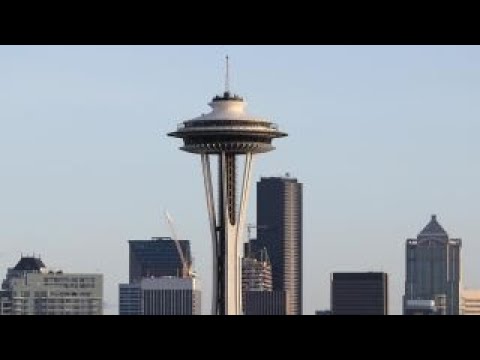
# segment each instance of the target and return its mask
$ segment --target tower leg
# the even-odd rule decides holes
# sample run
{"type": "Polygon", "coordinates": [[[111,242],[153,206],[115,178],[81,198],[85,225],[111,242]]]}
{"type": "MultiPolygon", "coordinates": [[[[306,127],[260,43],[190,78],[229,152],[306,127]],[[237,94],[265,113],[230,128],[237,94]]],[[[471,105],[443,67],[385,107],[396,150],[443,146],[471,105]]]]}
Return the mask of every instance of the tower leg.
{"type": "Polygon", "coordinates": [[[240,254],[248,200],[253,154],[246,153],[241,192],[239,196],[240,200],[238,214],[236,204],[236,159],[235,154],[222,152],[219,156],[218,175],[218,219],[216,216],[210,167],[209,155],[202,153],[202,163],[209,215],[213,246],[213,300],[212,313],[220,315],[237,315],[242,314],[241,275],[241,267],[240,254]]]}
{"type": "Polygon", "coordinates": [[[236,236],[236,245],[238,257],[238,276],[239,290],[237,293],[237,301],[239,305],[239,313],[243,315],[242,290],[242,278],[241,280],[242,271],[240,255],[242,250],[242,243],[243,245],[242,237],[244,233],[246,218],[246,212],[248,203],[250,188],[253,157],[252,153],[247,153],[245,156],[244,172],[242,190],[240,198],[238,221],[236,236]]]}
{"type": "Polygon", "coordinates": [[[207,203],[212,241],[212,261],[213,265],[212,270],[213,279],[212,284],[212,315],[218,315],[218,305],[217,301],[218,297],[218,268],[219,244],[217,230],[217,224],[214,199],[210,163],[210,159],[208,154],[201,154],[204,181],[207,203]]]}

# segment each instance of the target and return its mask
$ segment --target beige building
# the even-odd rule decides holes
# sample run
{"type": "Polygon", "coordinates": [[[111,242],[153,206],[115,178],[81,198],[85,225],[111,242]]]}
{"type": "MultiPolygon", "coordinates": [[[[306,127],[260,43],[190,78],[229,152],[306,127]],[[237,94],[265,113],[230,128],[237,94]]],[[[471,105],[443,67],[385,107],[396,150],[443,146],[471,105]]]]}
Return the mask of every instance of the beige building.
{"type": "Polygon", "coordinates": [[[3,314],[20,315],[103,315],[103,275],[97,274],[64,273],[60,271],[48,270],[40,259],[32,257],[23,257],[15,267],[8,270],[7,277],[2,285],[4,298],[3,314]]]}
{"type": "Polygon", "coordinates": [[[461,293],[461,315],[480,315],[480,290],[468,289],[463,289],[461,293]]]}
{"type": "Polygon", "coordinates": [[[102,315],[103,311],[102,300],[102,275],[96,274],[67,274],[59,272],[57,273],[31,273],[22,278],[13,279],[11,283],[12,301],[11,310],[13,315],[102,315]]]}

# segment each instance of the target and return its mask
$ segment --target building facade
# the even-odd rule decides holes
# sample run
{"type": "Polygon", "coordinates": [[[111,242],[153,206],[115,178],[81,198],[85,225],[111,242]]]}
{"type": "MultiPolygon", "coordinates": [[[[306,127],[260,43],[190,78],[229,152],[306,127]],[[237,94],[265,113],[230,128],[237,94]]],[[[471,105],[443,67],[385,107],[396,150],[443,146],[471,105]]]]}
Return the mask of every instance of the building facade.
{"type": "Polygon", "coordinates": [[[270,292],[273,290],[272,281],[272,272],[271,263],[266,249],[262,249],[257,252],[252,251],[251,245],[256,241],[252,240],[245,244],[245,256],[242,260],[242,305],[243,313],[247,315],[252,312],[259,315],[268,315],[273,312],[278,314],[278,310],[268,309],[266,304],[269,302],[275,307],[280,302],[271,294],[259,295],[258,292],[270,292]],[[255,304],[247,304],[247,301],[255,301],[255,304]],[[248,292],[254,292],[256,293],[247,297],[248,292]],[[266,313],[259,313],[262,309],[266,313]]]}
{"type": "MultiPolygon", "coordinates": [[[[180,276],[182,271],[183,265],[174,240],[168,237],[154,237],[150,240],[129,240],[129,283],[140,282],[143,278],[173,276],[180,276]]],[[[178,240],[183,253],[185,260],[190,266],[192,262],[190,246],[189,240],[178,240]]]]}
{"type": "Polygon", "coordinates": [[[257,239],[255,243],[257,250],[265,248],[270,258],[272,269],[272,283],[274,291],[284,291],[287,295],[288,310],[287,314],[302,315],[302,244],[303,240],[302,223],[302,193],[303,185],[287,174],[285,177],[274,177],[262,178],[257,184],[257,239]]]}
{"type": "Polygon", "coordinates": [[[331,274],[331,309],[332,315],[388,315],[388,274],[381,272],[360,272],[356,273],[335,273],[331,274]]]}
{"type": "Polygon", "coordinates": [[[119,315],[143,315],[142,304],[142,294],[141,281],[131,284],[119,284],[119,315]]]}
{"type": "Polygon", "coordinates": [[[58,273],[48,273],[28,274],[24,279],[15,279],[11,281],[12,301],[12,315],[103,315],[103,280],[101,274],[77,274],[56,272],[58,273]]]}
{"type": "Polygon", "coordinates": [[[12,315],[103,315],[103,276],[99,274],[89,274],[65,273],[59,270],[48,270],[40,259],[32,257],[23,257],[15,267],[8,270],[7,277],[2,285],[3,289],[2,310],[12,315]]]}
{"type": "Polygon", "coordinates": [[[8,268],[6,277],[2,283],[2,289],[8,289],[11,281],[16,278],[24,278],[27,274],[32,273],[43,273],[47,271],[46,267],[42,260],[33,256],[22,256],[18,263],[12,268],[8,268]]]}
{"type": "Polygon", "coordinates": [[[11,291],[7,290],[0,290],[0,315],[11,315],[12,303],[11,295],[11,291]]]}
{"type": "Polygon", "coordinates": [[[273,290],[272,281],[272,269],[270,260],[265,249],[264,249],[259,252],[258,256],[251,254],[246,255],[242,260],[242,292],[251,291],[269,291],[273,290]]]}
{"type": "Polygon", "coordinates": [[[446,300],[445,296],[438,296],[433,300],[407,300],[404,305],[404,315],[446,315],[446,300]]]}
{"type": "Polygon", "coordinates": [[[245,294],[245,302],[244,315],[287,315],[291,312],[289,308],[289,304],[286,291],[247,291],[245,294]]]}
{"type": "Polygon", "coordinates": [[[480,315],[480,290],[468,289],[463,289],[461,292],[461,315],[480,315]]]}
{"type": "Polygon", "coordinates": [[[198,282],[193,278],[161,277],[163,278],[145,278],[138,282],[130,284],[120,284],[119,299],[119,315],[201,315],[201,294],[198,282]]]}
{"type": "Polygon", "coordinates": [[[407,239],[406,246],[406,274],[404,304],[404,312],[406,314],[407,302],[411,300],[433,300],[444,297],[446,302],[446,315],[458,315],[460,311],[461,255],[461,239],[451,239],[443,228],[438,222],[436,216],[433,214],[431,220],[419,234],[416,239],[407,239]]]}

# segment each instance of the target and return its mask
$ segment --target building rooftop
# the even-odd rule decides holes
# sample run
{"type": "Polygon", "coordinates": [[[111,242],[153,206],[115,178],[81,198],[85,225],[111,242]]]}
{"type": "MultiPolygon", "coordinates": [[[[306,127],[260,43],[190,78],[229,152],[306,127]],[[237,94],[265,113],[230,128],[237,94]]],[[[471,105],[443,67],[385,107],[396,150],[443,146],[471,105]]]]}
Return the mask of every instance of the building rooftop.
{"type": "Polygon", "coordinates": [[[213,101],[243,101],[243,98],[235,94],[232,95],[229,91],[225,91],[222,97],[218,95],[213,98],[213,101]]]}
{"type": "Polygon", "coordinates": [[[436,216],[437,215],[432,215],[430,222],[429,222],[419,234],[418,237],[425,236],[447,236],[448,238],[448,234],[438,222],[436,216]]]}
{"type": "MultiPolygon", "coordinates": [[[[147,243],[168,241],[172,241],[174,240],[170,237],[165,237],[161,236],[163,237],[152,237],[151,239],[139,240],[128,240],[129,243],[147,243]]],[[[184,240],[179,240],[182,241],[186,241],[184,240]]]]}
{"type": "Polygon", "coordinates": [[[21,271],[39,271],[43,268],[45,268],[45,265],[40,258],[30,257],[21,257],[20,261],[18,262],[14,268],[14,270],[21,271]]]}
{"type": "Polygon", "coordinates": [[[261,180],[270,181],[274,181],[283,182],[287,181],[292,182],[298,182],[298,180],[296,177],[292,176],[292,174],[288,172],[283,175],[275,176],[263,176],[262,175],[261,180]]]}

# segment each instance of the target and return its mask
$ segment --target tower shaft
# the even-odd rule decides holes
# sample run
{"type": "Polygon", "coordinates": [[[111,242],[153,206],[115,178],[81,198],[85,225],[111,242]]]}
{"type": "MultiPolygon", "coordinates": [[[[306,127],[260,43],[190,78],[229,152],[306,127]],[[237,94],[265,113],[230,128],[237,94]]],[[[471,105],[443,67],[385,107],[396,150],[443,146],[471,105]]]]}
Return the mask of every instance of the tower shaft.
{"type": "Polygon", "coordinates": [[[216,315],[237,315],[242,313],[241,302],[241,260],[240,256],[241,238],[244,228],[250,183],[252,163],[252,153],[245,154],[245,160],[241,191],[239,195],[239,206],[237,212],[236,185],[236,155],[231,153],[221,152],[218,156],[218,192],[217,203],[215,203],[210,164],[210,155],[202,153],[202,163],[213,247],[213,286],[212,313],[216,315]]]}

